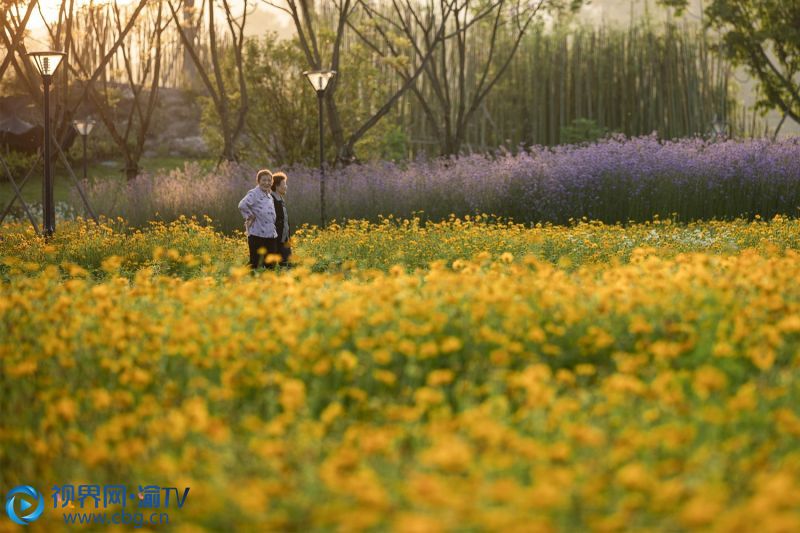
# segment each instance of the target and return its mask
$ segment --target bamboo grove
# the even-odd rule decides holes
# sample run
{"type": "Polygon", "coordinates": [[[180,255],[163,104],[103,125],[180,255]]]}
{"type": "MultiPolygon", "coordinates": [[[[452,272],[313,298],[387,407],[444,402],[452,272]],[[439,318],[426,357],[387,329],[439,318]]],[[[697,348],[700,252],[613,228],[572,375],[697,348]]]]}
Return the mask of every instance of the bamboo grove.
{"type": "MultiPolygon", "coordinates": [[[[600,131],[623,133],[630,136],[658,133],[659,137],[669,139],[710,133],[715,118],[726,122],[733,137],[753,137],[762,133],[759,120],[753,120],[753,112],[737,101],[732,67],[713,52],[714,38],[700,28],[667,23],[660,27],[645,22],[625,28],[583,27],[567,32],[566,28],[547,30],[539,26],[526,37],[504,77],[486,100],[482,114],[478,114],[467,132],[466,145],[480,151],[504,144],[509,148],[521,144],[555,145],[572,140],[566,133],[581,119],[592,121],[600,131]]],[[[417,102],[407,97],[400,115],[413,139],[421,145],[431,145],[432,139],[417,102]]],[[[474,46],[469,49],[474,54],[483,53],[480,46],[474,46]]]]}

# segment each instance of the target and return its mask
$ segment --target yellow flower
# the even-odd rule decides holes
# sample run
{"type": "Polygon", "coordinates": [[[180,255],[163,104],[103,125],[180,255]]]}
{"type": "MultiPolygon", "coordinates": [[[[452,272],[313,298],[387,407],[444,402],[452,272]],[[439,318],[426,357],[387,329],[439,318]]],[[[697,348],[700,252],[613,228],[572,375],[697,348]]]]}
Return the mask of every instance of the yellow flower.
{"type": "Polygon", "coordinates": [[[781,319],[776,325],[777,329],[782,332],[787,333],[796,333],[800,332],[800,314],[792,314],[781,319]]]}
{"type": "Polygon", "coordinates": [[[444,436],[435,441],[431,447],[421,453],[421,461],[427,465],[448,472],[462,472],[469,468],[472,461],[473,455],[471,448],[463,439],[455,436],[444,436]]]}
{"type": "Polygon", "coordinates": [[[690,500],[685,504],[680,512],[679,517],[682,524],[687,527],[696,528],[707,526],[713,522],[715,518],[719,516],[722,509],[722,503],[711,495],[698,495],[690,500]]]}
{"type": "Polygon", "coordinates": [[[15,364],[11,364],[6,367],[6,373],[8,377],[16,378],[35,373],[38,367],[38,362],[34,359],[28,359],[15,364]]]}
{"type": "Polygon", "coordinates": [[[727,384],[727,379],[726,375],[715,367],[708,365],[703,365],[695,371],[694,376],[693,386],[695,393],[702,398],[708,398],[711,392],[724,389],[727,384]]]}
{"type": "Polygon", "coordinates": [[[800,438],[800,419],[790,408],[781,408],[776,410],[773,416],[775,420],[776,425],[781,433],[786,433],[795,437],[796,438],[800,438]]]}
{"type": "Polygon", "coordinates": [[[391,352],[385,349],[377,349],[372,354],[373,359],[376,363],[381,365],[385,365],[390,363],[392,359],[391,352]]]}
{"type": "Polygon", "coordinates": [[[461,349],[463,346],[461,339],[453,336],[449,336],[441,341],[441,347],[440,345],[441,352],[445,354],[455,352],[461,349]]]}
{"type": "Polygon", "coordinates": [[[448,529],[441,520],[427,514],[406,512],[407,513],[399,513],[395,519],[392,528],[393,533],[442,533],[448,529]]]}
{"type": "Polygon", "coordinates": [[[326,357],[321,359],[315,363],[312,368],[313,373],[318,376],[322,376],[328,374],[332,368],[332,364],[330,358],[326,357]]]}
{"type": "Polygon", "coordinates": [[[352,352],[348,350],[342,350],[338,355],[337,366],[347,371],[351,371],[355,369],[358,364],[358,360],[352,352]]]}
{"type": "Polygon", "coordinates": [[[647,491],[654,485],[655,481],[651,473],[642,463],[634,462],[624,466],[617,471],[616,478],[620,485],[629,490],[647,491]]]}
{"type": "Polygon", "coordinates": [[[55,406],[55,410],[58,415],[68,421],[74,420],[76,416],[78,411],[78,407],[75,401],[70,398],[66,397],[62,397],[56,402],[55,406]]]}
{"type": "Polygon", "coordinates": [[[454,378],[454,374],[451,370],[447,369],[440,369],[438,370],[434,370],[429,373],[426,381],[428,386],[435,387],[441,385],[448,384],[452,382],[454,378]]]}
{"type": "Polygon", "coordinates": [[[648,334],[653,331],[653,327],[643,316],[639,315],[634,315],[631,319],[630,324],[628,329],[631,334],[648,334]]]}
{"type": "Polygon", "coordinates": [[[775,349],[765,346],[756,346],[747,350],[747,355],[756,367],[763,371],[769,370],[774,364],[776,357],[775,349]]]}
{"type": "Polygon", "coordinates": [[[444,396],[441,391],[427,387],[423,387],[418,389],[414,392],[414,396],[416,403],[422,406],[427,406],[439,404],[444,400],[444,396]]]}
{"type": "Polygon", "coordinates": [[[386,370],[379,369],[372,372],[375,379],[387,385],[391,386],[395,384],[397,380],[397,376],[393,372],[386,370]]]}
{"type": "Polygon", "coordinates": [[[334,420],[343,414],[344,410],[342,406],[339,402],[333,402],[326,407],[323,411],[320,416],[320,420],[326,425],[330,425],[334,420]]]}
{"type": "Polygon", "coordinates": [[[188,400],[183,404],[182,409],[189,421],[190,427],[194,430],[203,432],[207,428],[209,421],[209,416],[205,399],[197,397],[188,400]]]}
{"type": "Polygon", "coordinates": [[[746,383],[739,388],[734,396],[728,400],[727,405],[728,409],[732,411],[754,411],[758,404],[758,400],[756,392],[756,386],[752,383],[746,383]]]}
{"type": "Polygon", "coordinates": [[[565,368],[559,368],[556,374],[556,379],[561,383],[565,385],[575,385],[575,374],[574,374],[565,368]]]}
{"type": "Polygon", "coordinates": [[[284,410],[291,412],[297,411],[305,405],[305,398],[306,390],[305,385],[302,381],[295,379],[286,379],[281,384],[280,403],[284,410]]]}
{"type": "Polygon", "coordinates": [[[122,258],[116,255],[112,255],[103,260],[101,264],[101,269],[109,273],[113,273],[119,270],[122,264],[122,258]]]}
{"type": "Polygon", "coordinates": [[[112,404],[112,396],[106,389],[98,388],[91,391],[91,400],[92,404],[95,409],[100,411],[108,409],[112,404]]]}
{"type": "Polygon", "coordinates": [[[419,357],[424,359],[429,358],[435,357],[439,352],[439,348],[435,341],[425,341],[419,348],[419,357]]]}
{"type": "Polygon", "coordinates": [[[729,342],[722,341],[715,344],[712,350],[712,354],[717,357],[729,357],[734,355],[735,353],[733,348],[729,342]]]}
{"type": "Polygon", "coordinates": [[[684,351],[684,347],[681,343],[659,340],[650,345],[650,350],[655,359],[673,359],[679,356],[684,351]]]}

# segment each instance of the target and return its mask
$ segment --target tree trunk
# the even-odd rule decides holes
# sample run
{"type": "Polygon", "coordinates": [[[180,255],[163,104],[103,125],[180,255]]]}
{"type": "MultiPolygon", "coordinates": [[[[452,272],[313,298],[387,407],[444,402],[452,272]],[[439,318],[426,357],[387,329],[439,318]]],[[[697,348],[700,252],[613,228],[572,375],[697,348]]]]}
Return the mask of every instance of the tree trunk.
{"type": "Polygon", "coordinates": [[[137,177],[139,173],[139,168],[136,162],[131,160],[127,160],[124,170],[127,181],[131,181],[137,177]]]}

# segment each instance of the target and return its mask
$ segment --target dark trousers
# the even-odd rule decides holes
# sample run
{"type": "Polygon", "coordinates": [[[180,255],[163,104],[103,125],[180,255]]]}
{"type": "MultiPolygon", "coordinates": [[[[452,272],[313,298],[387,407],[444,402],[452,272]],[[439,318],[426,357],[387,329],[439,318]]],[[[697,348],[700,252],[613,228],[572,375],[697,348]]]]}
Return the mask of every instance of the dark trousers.
{"type": "Polygon", "coordinates": [[[273,265],[265,265],[265,256],[268,254],[279,254],[279,244],[277,238],[266,238],[253,235],[248,235],[249,259],[249,263],[252,269],[256,269],[263,266],[275,266],[273,265]]]}
{"type": "Polygon", "coordinates": [[[280,266],[285,267],[289,266],[289,258],[291,255],[291,249],[288,245],[288,242],[281,242],[283,243],[278,243],[279,251],[281,258],[280,266]]]}

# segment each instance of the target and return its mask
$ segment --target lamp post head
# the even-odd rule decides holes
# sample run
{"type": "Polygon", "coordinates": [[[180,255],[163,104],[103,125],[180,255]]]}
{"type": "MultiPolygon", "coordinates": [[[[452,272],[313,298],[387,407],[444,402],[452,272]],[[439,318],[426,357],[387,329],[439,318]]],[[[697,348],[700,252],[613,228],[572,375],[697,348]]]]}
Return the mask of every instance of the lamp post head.
{"type": "Polygon", "coordinates": [[[336,71],[330,70],[314,70],[302,72],[307,78],[316,92],[320,94],[324,93],[331,79],[336,76],[336,71]]]}
{"type": "Polygon", "coordinates": [[[95,124],[94,120],[83,119],[85,120],[73,120],[73,126],[79,134],[85,137],[90,134],[95,124]]]}
{"type": "Polygon", "coordinates": [[[37,70],[42,77],[49,77],[53,76],[61,63],[66,56],[66,53],[57,51],[41,51],[28,53],[37,70]]]}

